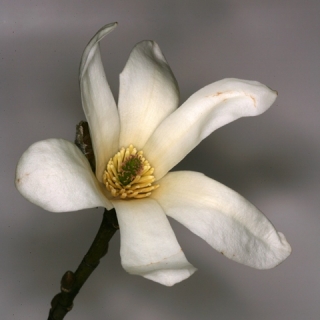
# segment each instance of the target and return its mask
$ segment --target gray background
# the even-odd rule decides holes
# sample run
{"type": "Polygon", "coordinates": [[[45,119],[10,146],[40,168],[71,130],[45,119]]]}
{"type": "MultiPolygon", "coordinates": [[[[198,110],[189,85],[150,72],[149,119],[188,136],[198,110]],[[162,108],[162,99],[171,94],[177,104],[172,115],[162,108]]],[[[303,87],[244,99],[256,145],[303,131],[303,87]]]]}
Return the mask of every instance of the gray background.
{"type": "Polygon", "coordinates": [[[260,117],[241,119],[220,129],[205,140],[179,164],[178,168],[200,171],[236,190],[260,208],[285,235],[292,246],[294,252],[283,264],[272,270],[258,271],[228,260],[177,223],[171,222],[186,256],[199,270],[189,279],[171,288],[128,274],[121,268],[119,254],[119,233],[112,239],[109,252],[76,299],[74,309],[66,319],[146,319],[151,320],[240,319],[319,319],[320,310],[319,243],[320,175],[319,120],[320,38],[319,1],[240,1],[202,0],[192,1],[158,0],[78,1],[2,0],[0,14],[0,97],[1,119],[0,134],[1,152],[0,293],[1,319],[46,319],[50,300],[58,291],[60,278],[66,270],[76,268],[92,241],[101,220],[102,209],[65,213],[49,213],[27,202],[14,188],[14,172],[17,161],[26,148],[35,141],[55,137],[73,140],[76,123],[83,119],[78,82],[78,68],[82,51],[89,40],[103,24],[119,21],[119,27],[102,42],[102,54],[108,79],[116,97],[118,93],[118,77],[135,43],[149,38],[158,42],[179,82],[182,102],[204,85],[226,77],[235,77],[259,81],[277,90],[279,96],[272,108],[260,117]]]}

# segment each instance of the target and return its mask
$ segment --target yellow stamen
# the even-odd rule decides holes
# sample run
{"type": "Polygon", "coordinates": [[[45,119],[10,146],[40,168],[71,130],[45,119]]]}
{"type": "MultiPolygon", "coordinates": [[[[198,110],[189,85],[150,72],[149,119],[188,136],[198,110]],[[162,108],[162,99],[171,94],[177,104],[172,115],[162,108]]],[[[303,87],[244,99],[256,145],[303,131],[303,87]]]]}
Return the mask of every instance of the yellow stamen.
{"type": "Polygon", "coordinates": [[[124,199],[136,198],[138,199],[147,197],[151,195],[151,192],[159,187],[159,185],[151,185],[155,180],[154,175],[153,177],[154,170],[143,156],[143,151],[139,151],[131,145],[129,147],[120,149],[109,161],[103,175],[103,181],[108,191],[109,190],[113,197],[124,199]]]}

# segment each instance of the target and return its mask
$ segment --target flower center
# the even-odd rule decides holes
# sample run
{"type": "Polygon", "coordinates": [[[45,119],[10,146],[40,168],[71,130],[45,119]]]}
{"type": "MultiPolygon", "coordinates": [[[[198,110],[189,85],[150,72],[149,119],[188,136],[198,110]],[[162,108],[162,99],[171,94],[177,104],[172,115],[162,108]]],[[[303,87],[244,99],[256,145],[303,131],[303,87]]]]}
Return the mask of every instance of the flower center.
{"type": "Polygon", "coordinates": [[[155,179],[153,175],[154,170],[143,156],[143,151],[139,151],[131,145],[128,148],[123,148],[110,159],[104,172],[103,177],[103,181],[106,187],[114,197],[119,197],[123,199],[128,198],[144,198],[150,196],[152,190],[157,189],[160,185],[152,185],[155,179]]]}

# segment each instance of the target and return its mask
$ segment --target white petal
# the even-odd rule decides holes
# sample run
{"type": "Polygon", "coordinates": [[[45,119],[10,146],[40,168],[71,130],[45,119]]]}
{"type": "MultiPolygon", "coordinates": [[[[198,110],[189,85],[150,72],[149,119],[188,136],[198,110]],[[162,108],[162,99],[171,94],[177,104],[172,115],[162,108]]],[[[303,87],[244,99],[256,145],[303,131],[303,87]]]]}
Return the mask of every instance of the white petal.
{"type": "Polygon", "coordinates": [[[100,188],[100,186],[91,169],[88,161],[78,148],[70,142],[60,139],[50,139],[35,143],[27,149],[20,159],[17,166],[15,183],[18,190],[23,196],[31,202],[49,211],[56,212],[76,211],[76,210],[101,206],[111,210],[113,206],[103,194],[100,188]]]}
{"type": "Polygon", "coordinates": [[[102,175],[108,161],[118,150],[118,142],[120,129],[118,112],[114,98],[107,82],[100,56],[99,42],[102,38],[113,30],[117,26],[116,22],[105,26],[97,32],[88,44],[84,51],[80,67],[80,83],[83,108],[90,128],[90,132],[93,145],[94,152],[96,159],[96,174],[99,181],[102,182],[102,175]]]}
{"type": "Polygon", "coordinates": [[[258,209],[237,193],[225,186],[199,173],[187,172],[172,172],[159,181],[160,187],[150,196],[158,201],[168,216],[172,217],[188,228],[207,242],[214,248],[229,258],[246,265],[260,269],[268,269],[276,266],[289,256],[291,249],[283,234],[276,231],[271,223],[258,209]]]}
{"type": "Polygon", "coordinates": [[[126,147],[131,144],[141,150],[147,140],[158,125],[165,117],[178,107],[179,99],[179,92],[178,85],[171,70],[166,61],[158,45],[152,41],[144,41],[137,44],[133,50],[125,67],[120,76],[119,106],[119,110],[121,125],[120,146],[126,147]]]}
{"type": "Polygon", "coordinates": [[[126,271],[132,274],[139,275],[167,286],[171,286],[187,278],[194,273],[195,269],[186,259],[177,241],[174,233],[169,223],[165,214],[157,202],[151,199],[141,199],[143,200],[123,201],[112,201],[116,210],[120,228],[121,240],[121,250],[120,250],[122,265],[126,271]]]}
{"type": "Polygon", "coordinates": [[[277,94],[273,91],[259,82],[234,79],[225,79],[209,85],[203,88],[190,97],[184,104],[162,122],[152,135],[144,147],[144,153],[149,162],[155,169],[154,174],[157,180],[162,177],[173,167],[178,163],[196,146],[213,131],[226,124],[241,117],[259,115],[270,107],[276,98],[277,94]]]}

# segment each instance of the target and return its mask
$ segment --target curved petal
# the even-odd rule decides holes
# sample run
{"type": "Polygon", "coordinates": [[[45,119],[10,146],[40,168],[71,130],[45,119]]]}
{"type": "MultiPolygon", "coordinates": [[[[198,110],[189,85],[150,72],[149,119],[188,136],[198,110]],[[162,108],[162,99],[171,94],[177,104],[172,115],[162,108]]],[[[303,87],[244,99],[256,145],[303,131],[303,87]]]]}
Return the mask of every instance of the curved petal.
{"type": "Polygon", "coordinates": [[[180,247],[165,214],[157,202],[151,199],[140,199],[142,200],[124,201],[112,201],[116,210],[120,228],[121,240],[121,250],[120,250],[122,265],[126,271],[132,274],[139,275],[167,286],[171,286],[187,278],[194,273],[196,269],[186,260],[185,256],[180,247]]]}
{"type": "Polygon", "coordinates": [[[90,127],[90,131],[94,152],[96,159],[96,174],[99,181],[102,182],[102,175],[108,161],[118,150],[118,142],[120,129],[118,112],[115,101],[106,79],[100,55],[99,41],[106,35],[112,31],[117,25],[115,22],[107,25],[100,29],[90,41],[84,51],[81,62],[80,69],[80,82],[82,102],[85,115],[90,127]]]}
{"type": "Polygon", "coordinates": [[[151,197],[157,200],[165,211],[167,215],[177,220],[207,242],[214,248],[229,258],[243,264],[260,269],[266,269],[274,267],[288,257],[291,252],[291,248],[282,233],[277,232],[267,218],[254,206],[236,192],[202,174],[195,172],[180,172],[171,172],[159,181],[160,187],[152,193],[151,197]]]}
{"type": "Polygon", "coordinates": [[[178,106],[179,100],[179,91],[177,82],[158,45],[152,41],[144,41],[139,43],[135,46],[123,71],[120,76],[119,107],[120,120],[121,124],[120,142],[120,146],[126,147],[132,143],[136,148],[141,149],[152,133],[162,120],[175,110],[178,106]]]}
{"type": "Polygon", "coordinates": [[[15,183],[18,190],[27,200],[49,211],[56,212],[62,212],[73,211],[100,206],[105,207],[109,210],[113,208],[111,202],[103,195],[98,182],[91,169],[88,161],[78,148],[70,142],[60,139],[50,139],[35,143],[27,149],[20,159],[17,166],[15,183]]]}
{"type": "Polygon", "coordinates": [[[144,153],[149,162],[155,169],[154,174],[157,180],[164,176],[168,171],[178,163],[196,146],[213,131],[226,124],[241,117],[259,115],[270,107],[276,98],[277,94],[273,91],[259,82],[234,79],[226,79],[218,81],[203,88],[194,94],[179,108],[162,122],[152,135],[144,147],[144,153]]]}

